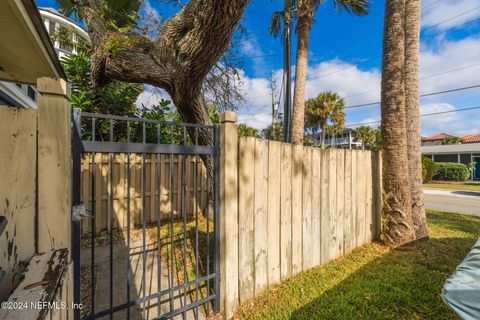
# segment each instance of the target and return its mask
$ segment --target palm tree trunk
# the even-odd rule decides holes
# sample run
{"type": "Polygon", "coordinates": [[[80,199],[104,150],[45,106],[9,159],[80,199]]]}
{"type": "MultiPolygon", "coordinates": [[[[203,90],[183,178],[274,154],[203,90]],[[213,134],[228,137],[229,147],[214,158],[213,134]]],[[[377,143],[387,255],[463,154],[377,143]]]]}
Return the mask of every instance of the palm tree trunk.
{"type": "Polygon", "coordinates": [[[324,149],[325,147],[325,140],[326,134],[325,130],[325,126],[323,123],[323,126],[321,128],[322,132],[321,130],[321,149],[324,149]]]}
{"type": "Polygon", "coordinates": [[[404,77],[405,81],[407,133],[408,149],[408,161],[412,202],[412,215],[415,232],[417,239],[428,237],[428,233],[424,203],[422,177],[421,151],[420,114],[419,91],[419,68],[420,28],[420,0],[405,0],[405,73],[404,77]]]}
{"type": "Polygon", "coordinates": [[[406,130],[404,71],[404,28],[405,0],[386,0],[384,32],[381,99],[382,103],[381,113],[383,163],[383,186],[385,193],[382,216],[383,224],[382,232],[384,241],[392,245],[398,245],[409,242],[415,239],[412,217],[410,183],[408,171],[406,130]]]}
{"type": "Polygon", "coordinates": [[[310,0],[300,0],[298,4],[297,15],[298,22],[297,23],[297,48],[295,74],[294,102],[294,106],[291,129],[291,142],[294,144],[303,144],[304,125],[306,82],[308,59],[309,34],[313,20],[313,13],[315,12],[317,5],[310,0]]]}

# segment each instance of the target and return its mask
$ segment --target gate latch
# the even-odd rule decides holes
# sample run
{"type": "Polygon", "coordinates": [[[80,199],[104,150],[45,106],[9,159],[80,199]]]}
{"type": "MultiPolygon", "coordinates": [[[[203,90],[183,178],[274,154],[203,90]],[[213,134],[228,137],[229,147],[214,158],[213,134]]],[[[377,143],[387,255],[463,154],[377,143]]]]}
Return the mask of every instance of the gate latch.
{"type": "Polygon", "coordinates": [[[77,221],[79,221],[84,218],[93,218],[93,216],[91,211],[85,208],[86,207],[82,205],[72,206],[72,218],[77,221]]]}

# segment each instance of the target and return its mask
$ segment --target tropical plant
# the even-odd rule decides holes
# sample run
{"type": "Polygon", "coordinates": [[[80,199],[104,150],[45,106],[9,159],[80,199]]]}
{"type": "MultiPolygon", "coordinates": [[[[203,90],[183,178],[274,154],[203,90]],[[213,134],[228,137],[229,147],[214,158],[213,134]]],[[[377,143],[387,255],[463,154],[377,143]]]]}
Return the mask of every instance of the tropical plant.
{"type": "Polygon", "coordinates": [[[426,183],[432,180],[435,175],[437,171],[437,164],[431,159],[427,157],[423,156],[422,159],[422,179],[423,183],[426,183]]]}
{"type": "Polygon", "coordinates": [[[239,124],[237,128],[238,130],[238,136],[241,137],[258,137],[258,129],[254,128],[242,123],[243,124],[239,124]]]}
{"type": "Polygon", "coordinates": [[[466,181],[471,175],[471,166],[460,163],[444,163],[440,162],[436,164],[438,165],[437,171],[434,177],[434,180],[457,181],[466,181]]]}
{"type": "Polygon", "coordinates": [[[85,54],[73,54],[63,57],[61,62],[72,88],[72,96],[71,103],[72,107],[82,109],[82,111],[106,114],[112,114],[126,116],[133,116],[138,115],[139,110],[135,103],[138,97],[143,90],[142,86],[138,84],[131,84],[118,81],[113,81],[104,87],[98,88],[92,86],[91,75],[91,69],[92,67],[90,58],[85,54]]]}
{"type": "MultiPolygon", "coordinates": [[[[136,100],[143,90],[142,86],[138,84],[131,84],[118,81],[114,81],[103,87],[99,88],[92,86],[91,77],[91,62],[89,58],[86,54],[81,53],[79,54],[73,54],[63,57],[61,62],[72,89],[71,101],[70,101],[72,108],[80,108],[83,112],[88,112],[126,116],[137,116],[140,111],[136,105],[136,100]]],[[[96,139],[101,140],[109,139],[110,124],[108,120],[103,119],[99,119],[95,122],[96,126],[96,139]]],[[[117,124],[116,131],[117,140],[126,140],[126,128],[125,124],[117,124]]],[[[86,122],[84,126],[83,134],[85,139],[90,139],[92,122],[86,122]]]]}
{"type": "Polygon", "coordinates": [[[283,124],[282,122],[273,122],[275,123],[271,124],[264,129],[262,130],[261,135],[263,138],[268,140],[283,141],[284,137],[283,124]]]}
{"type": "Polygon", "coordinates": [[[368,149],[372,149],[372,146],[374,146],[377,140],[377,130],[367,126],[361,126],[354,129],[353,128],[352,134],[354,141],[363,143],[362,144],[362,150],[368,149]]]}
{"type": "Polygon", "coordinates": [[[445,138],[439,142],[438,141],[438,145],[448,145],[457,144],[461,144],[463,143],[463,139],[459,137],[450,136],[445,138]]]}
{"type": "Polygon", "coordinates": [[[385,242],[392,245],[398,245],[409,242],[415,239],[415,232],[412,215],[411,183],[409,173],[407,142],[407,129],[404,74],[405,52],[404,22],[405,12],[405,0],[387,0],[385,10],[382,67],[381,102],[381,115],[383,170],[383,187],[385,194],[383,206],[382,219],[383,224],[382,233],[385,242]]]}
{"type": "MultiPolygon", "coordinates": [[[[303,144],[305,108],[305,93],[308,59],[309,34],[313,23],[313,18],[319,4],[324,2],[324,0],[294,0],[295,8],[295,17],[297,21],[296,31],[297,33],[297,48],[295,74],[294,105],[291,129],[291,141],[295,144],[303,144]]],[[[367,0],[333,0],[335,10],[342,11],[357,15],[365,15],[368,11],[369,4],[367,0]]],[[[269,30],[272,35],[277,36],[280,34],[279,29],[282,23],[279,23],[281,15],[276,11],[272,17],[269,30]]]]}
{"type": "Polygon", "coordinates": [[[316,98],[309,99],[306,103],[306,110],[308,122],[314,132],[317,127],[321,130],[320,144],[321,148],[324,148],[326,134],[329,133],[329,135],[337,134],[343,132],[343,126],[345,122],[345,114],[343,111],[345,104],[344,99],[339,94],[329,91],[320,93],[316,98]]]}

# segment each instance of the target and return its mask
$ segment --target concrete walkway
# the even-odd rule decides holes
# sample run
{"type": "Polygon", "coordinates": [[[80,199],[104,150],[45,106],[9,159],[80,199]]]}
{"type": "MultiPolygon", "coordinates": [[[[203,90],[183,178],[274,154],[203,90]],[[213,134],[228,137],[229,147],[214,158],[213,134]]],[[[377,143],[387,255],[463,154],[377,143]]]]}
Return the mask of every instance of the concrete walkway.
{"type": "MultiPolygon", "coordinates": [[[[143,283],[144,263],[142,240],[132,241],[129,256],[127,261],[127,248],[124,242],[113,244],[113,307],[127,303],[127,279],[129,275],[126,262],[130,263],[130,301],[157,294],[159,290],[158,277],[160,275],[160,287],[162,291],[179,285],[176,280],[172,278],[172,273],[167,264],[162,260],[159,271],[157,258],[158,254],[156,243],[147,243],[145,258],[145,284],[143,283]]],[[[130,307],[130,319],[134,320],[147,319],[157,319],[163,315],[183,306],[191,303],[191,298],[195,298],[195,290],[191,296],[188,292],[184,297],[184,290],[174,291],[175,297],[167,294],[160,297],[160,304],[157,296],[143,304],[135,305],[130,307]]],[[[110,245],[95,247],[95,313],[110,309],[110,245]]],[[[91,253],[89,249],[82,249],[81,257],[82,265],[88,267],[91,262],[91,253]]],[[[196,311],[191,310],[184,315],[178,315],[173,319],[195,319],[196,311]]],[[[114,313],[113,319],[127,320],[127,309],[114,313]]],[[[206,319],[204,307],[199,307],[198,319],[206,319]]],[[[82,297],[84,302],[89,297],[82,297]]],[[[108,315],[100,319],[108,319],[108,315]]]]}

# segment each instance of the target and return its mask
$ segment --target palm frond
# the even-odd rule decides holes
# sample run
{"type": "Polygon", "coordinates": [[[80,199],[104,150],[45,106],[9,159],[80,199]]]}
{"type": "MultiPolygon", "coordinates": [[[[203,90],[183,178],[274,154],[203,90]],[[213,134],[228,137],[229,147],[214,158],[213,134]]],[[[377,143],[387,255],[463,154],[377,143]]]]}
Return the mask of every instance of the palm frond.
{"type": "Polygon", "coordinates": [[[341,11],[345,11],[351,14],[359,15],[359,16],[367,14],[369,9],[369,5],[370,5],[368,0],[334,0],[334,5],[336,10],[341,11]]]}
{"type": "Polygon", "coordinates": [[[269,34],[273,36],[274,38],[278,38],[282,33],[282,28],[284,16],[284,12],[282,11],[274,11],[272,15],[270,20],[269,27],[269,34]]]}

